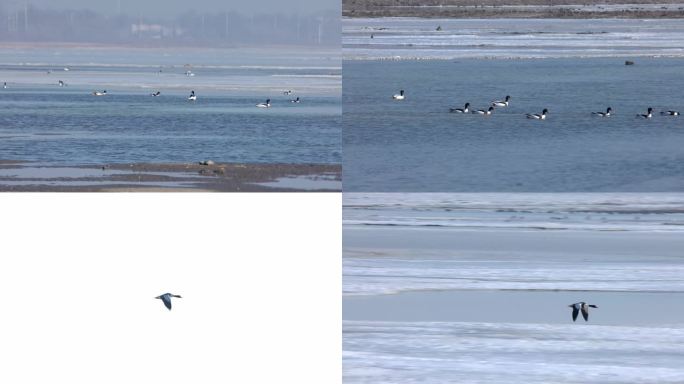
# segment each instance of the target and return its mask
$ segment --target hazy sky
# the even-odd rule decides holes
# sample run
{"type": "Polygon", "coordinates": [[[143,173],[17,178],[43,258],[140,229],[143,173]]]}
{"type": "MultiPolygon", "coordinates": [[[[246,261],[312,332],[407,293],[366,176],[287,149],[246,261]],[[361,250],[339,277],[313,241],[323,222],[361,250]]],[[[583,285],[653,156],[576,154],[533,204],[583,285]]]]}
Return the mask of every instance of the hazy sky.
{"type": "Polygon", "coordinates": [[[267,13],[278,12],[306,14],[323,10],[336,10],[340,9],[341,0],[203,0],[80,0],[2,0],[3,4],[10,8],[21,6],[26,2],[37,7],[57,9],[63,8],[74,9],[90,9],[104,13],[113,14],[117,12],[119,4],[123,13],[136,14],[141,12],[146,15],[165,17],[174,16],[185,11],[194,10],[198,12],[227,11],[238,11],[244,13],[267,13]]]}
{"type": "Polygon", "coordinates": [[[202,198],[202,202],[212,209],[197,209],[198,199],[172,199],[178,196],[121,196],[117,199],[104,199],[99,196],[67,196],[61,199],[0,198],[2,246],[0,261],[0,305],[2,309],[0,383],[34,383],[63,382],[73,384],[110,383],[339,383],[341,379],[341,214],[339,197],[323,193],[292,196],[245,193],[202,198]],[[170,312],[155,297],[167,291],[181,295],[170,312]]]}

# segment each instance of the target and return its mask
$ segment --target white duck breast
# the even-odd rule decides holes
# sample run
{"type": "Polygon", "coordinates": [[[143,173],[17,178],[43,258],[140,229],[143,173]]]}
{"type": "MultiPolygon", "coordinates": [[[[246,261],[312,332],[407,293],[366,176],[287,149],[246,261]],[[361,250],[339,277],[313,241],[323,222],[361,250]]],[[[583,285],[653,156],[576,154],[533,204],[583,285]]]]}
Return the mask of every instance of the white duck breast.
{"type": "Polygon", "coordinates": [[[193,90],[188,98],[188,100],[192,101],[196,101],[197,99],[197,97],[194,91],[195,90],[193,90]]]}
{"type": "Polygon", "coordinates": [[[393,99],[396,100],[404,100],[405,98],[404,90],[400,90],[400,93],[398,94],[393,95],[393,99]]]}

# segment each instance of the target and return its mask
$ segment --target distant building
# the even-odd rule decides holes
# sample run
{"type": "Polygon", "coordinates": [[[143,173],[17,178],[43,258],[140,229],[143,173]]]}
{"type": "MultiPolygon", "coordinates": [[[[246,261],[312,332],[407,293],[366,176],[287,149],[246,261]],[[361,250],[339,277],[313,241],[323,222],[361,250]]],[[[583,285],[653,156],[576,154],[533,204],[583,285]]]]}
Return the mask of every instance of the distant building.
{"type": "Polygon", "coordinates": [[[145,38],[159,39],[166,38],[172,38],[183,35],[183,31],[179,29],[167,27],[160,24],[134,23],[136,24],[131,24],[131,31],[132,35],[145,38]]]}

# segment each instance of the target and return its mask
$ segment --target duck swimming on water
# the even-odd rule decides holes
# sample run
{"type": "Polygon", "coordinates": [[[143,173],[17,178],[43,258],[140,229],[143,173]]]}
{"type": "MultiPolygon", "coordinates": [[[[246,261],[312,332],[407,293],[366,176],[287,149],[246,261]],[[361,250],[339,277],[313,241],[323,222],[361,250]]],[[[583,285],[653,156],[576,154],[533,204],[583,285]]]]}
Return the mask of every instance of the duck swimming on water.
{"type": "Polygon", "coordinates": [[[548,109],[544,108],[541,114],[528,114],[525,116],[529,119],[533,119],[544,120],[546,119],[546,114],[548,113],[548,109]]]}
{"type": "Polygon", "coordinates": [[[669,111],[663,111],[662,110],[661,115],[672,116],[679,116],[680,114],[680,112],[672,110],[667,110],[669,111]]]}
{"type": "Polygon", "coordinates": [[[450,108],[449,112],[454,113],[468,113],[469,111],[469,109],[470,103],[465,103],[464,108],[450,108]]]}
{"type": "Polygon", "coordinates": [[[606,111],[607,112],[592,112],[592,115],[603,117],[609,117],[611,116],[612,108],[610,107],[608,107],[606,111]]]}
{"type": "Polygon", "coordinates": [[[494,110],[494,108],[495,107],[491,106],[486,110],[482,109],[479,110],[475,110],[471,113],[476,114],[484,115],[486,116],[491,115],[494,110]]]}
{"type": "Polygon", "coordinates": [[[168,309],[169,310],[171,310],[172,306],[171,299],[172,297],[181,298],[183,298],[179,295],[177,295],[170,293],[166,293],[159,296],[155,297],[155,299],[161,299],[164,304],[168,309]]]}
{"type": "Polygon", "coordinates": [[[504,100],[493,101],[492,104],[494,106],[501,107],[505,107],[509,105],[510,96],[507,95],[504,100]]]}
{"type": "Polygon", "coordinates": [[[647,114],[637,114],[636,117],[641,118],[650,119],[652,116],[653,108],[648,107],[647,114]]]}

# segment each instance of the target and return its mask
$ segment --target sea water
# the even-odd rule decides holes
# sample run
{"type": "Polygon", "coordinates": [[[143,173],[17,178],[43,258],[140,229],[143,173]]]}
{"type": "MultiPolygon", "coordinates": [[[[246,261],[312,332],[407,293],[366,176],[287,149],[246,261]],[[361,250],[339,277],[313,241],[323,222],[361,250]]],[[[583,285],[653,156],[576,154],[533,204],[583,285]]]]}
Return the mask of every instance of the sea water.
{"type": "Polygon", "coordinates": [[[684,111],[684,103],[678,95],[684,84],[684,58],[640,59],[636,66],[625,66],[622,60],[613,58],[508,60],[463,59],[456,61],[351,61],[344,64],[343,128],[345,191],[425,192],[510,191],[680,191],[684,189],[684,150],[684,121],[680,117],[660,116],[659,111],[670,110],[684,111]],[[449,113],[449,108],[462,108],[468,101],[473,109],[487,109],[492,101],[502,99],[507,95],[511,95],[510,106],[495,109],[491,116],[449,113]],[[525,119],[527,113],[541,113],[544,108],[550,110],[546,121],[525,119]],[[592,112],[604,111],[611,106],[614,114],[607,118],[595,117],[592,112]],[[396,101],[391,97],[401,89],[406,90],[406,100],[396,101]],[[650,107],[656,110],[652,119],[637,118],[650,107]]]}
{"type": "Polygon", "coordinates": [[[333,50],[279,49],[265,50],[243,49],[164,49],[107,48],[91,49],[74,47],[48,48],[5,47],[0,50],[0,82],[7,82],[7,89],[0,89],[0,160],[23,160],[49,164],[68,164],[155,162],[192,162],[210,159],[220,162],[262,163],[341,163],[340,133],[341,117],[340,100],[341,82],[339,53],[333,50]],[[271,99],[272,108],[256,108],[267,99],[271,99]],[[95,97],[91,92],[107,90],[107,96],[95,97]],[[187,100],[192,89],[199,98],[194,102],[187,100]],[[150,96],[156,90],[162,93],[157,97],[150,96]],[[63,88],[58,85],[59,79],[67,84],[63,88]],[[301,103],[289,102],[298,96],[301,103]]]}
{"type": "Polygon", "coordinates": [[[371,20],[349,19],[345,24],[343,121],[345,191],[448,192],[517,191],[535,192],[606,191],[683,191],[684,121],[677,117],[659,115],[666,110],[684,111],[680,91],[684,85],[684,58],[667,47],[684,44],[684,21],[622,21],[490,20],[484,21],[450,20],[439,33],[426,28],[442,20],[391,19],[371,20]],[[510,94],[510,106],[496,108],[491,116],[449,113],[450,108],[461,108],[468,102],[471,109],[487,109],[492,101],[501,99],[510,94]],[[375,60],[394,57],[381,42],[383,34],[389,34],[411,52],[396,60],[375,60]],[[379,33],[365,49],[378,56],[361,55],[356,42],[363,27],[379,33]],[[526,113],[540,113],[546,108],[550,111],[545,121],[526,119],[526,113]],[[614,110],[610,118],[598,117],[591,112],[604,112],[609,106],[614,110]],[[651,107],[656,111],[652,119],[637,118],[651,107]],[[398,102],[391,97],[403,89],[407,99],[398,102]],[[629,47],[628,57],[608,47],[629,47]],[[659,34],[670,25],[674,29],[664,37],[659,34]],[[636,62],[625,66],[625,56],[636,62]],[[534,55],[525,52],[533,47],[534,55]]]}
{"type": "Polygon", "coordinates": [[[345,383],[439,383],[448,382],[489,383],[548,382],[675,383],[684,381],[684,373],[679,362],[684,356],[679,345],[684,337],[684,265],[682,232],[684,228],[684,194],[586,193],[557,194],[521,193],[461,194],[443,193],[346,193],[344,197],[343,306],[343,358],[345,383]],[[585,301],[599,306],[591,309],[589,321],[571,319],[570,303],[585,301]]]}

